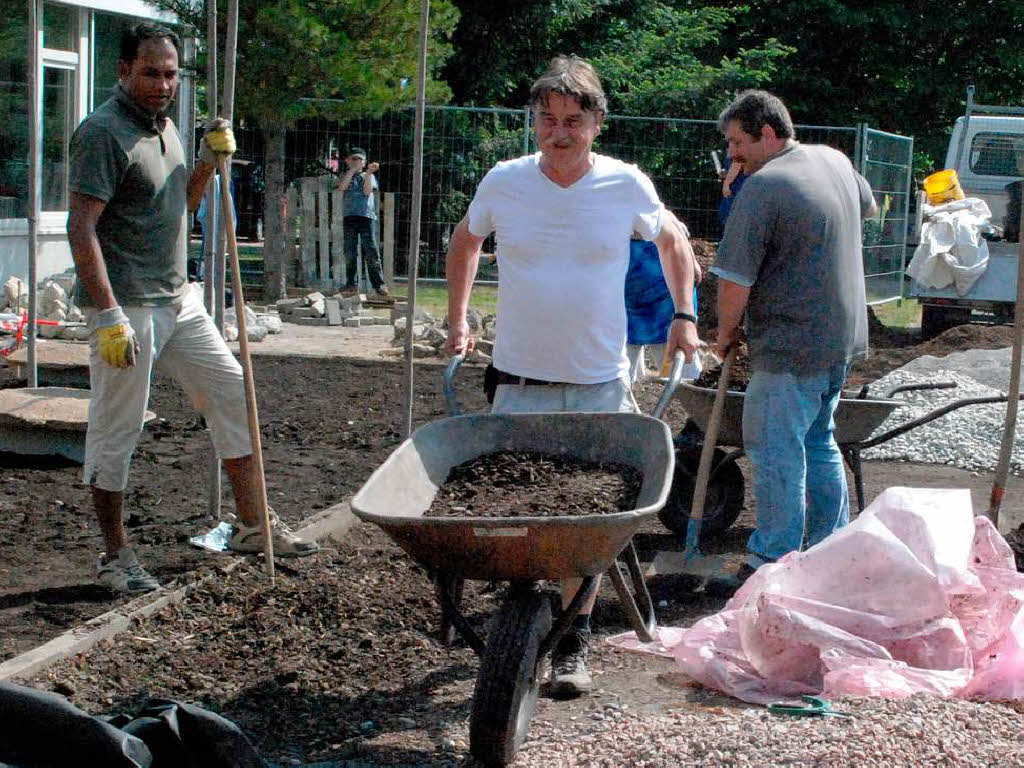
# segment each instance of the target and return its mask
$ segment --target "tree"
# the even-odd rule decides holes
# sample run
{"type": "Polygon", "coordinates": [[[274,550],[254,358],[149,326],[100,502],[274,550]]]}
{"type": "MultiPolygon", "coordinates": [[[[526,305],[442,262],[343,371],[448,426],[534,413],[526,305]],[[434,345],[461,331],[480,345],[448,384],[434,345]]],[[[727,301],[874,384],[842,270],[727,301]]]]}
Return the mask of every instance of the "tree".
{"type": "MultiPolygon", "coordinates": [[[[264,219],[266,292],[271,299],[285,295],[285,246],[283,212],[285,185],[284,164],[285,130],[300,118],[318,116],[339,120],[378,115],[388,109],[414,101],[420,4],[415,0],[240,0],[235,114],[255,119],[264,133],[265,161],[264,219]]],[[[431,7],[431,32],[428,42],[428,75],[437,70],[452,50],[447,41],[459,15],[448,0],[433,0],[431,7]]],[[[158,0],[159,4],[172,11],[203,34],[206,27],[202,0],[158,0]]],[[[428,76],[428,100],[445,102],[451,93],[441,81],[428,76]]]]}
{"type": "Polygon", "coordinates": [[[877,0],[867,3],[850,0],[747,0],[751,11],[739,18],[729,32],[738,45],[753,46],[773,37],[794,49],[769,86],[785,100],[797,122],[847,124],[863,121],[887,130],[915,136],[918,149],[941,164],[953,121],[963,113],[966,84],[977,84],[977,100],[990,104],[1024,104],[1024,5],[1017,0],[947,0],[939,4],[930,0],[877,0]]]}
{"type": "Polygon", "coordinates": [[[455,0],[462,15],[453,37],[455,52],[442,71],[458,103],[501,104],[518,108],[527,102],[529,85],[551,57],[559,53],[576,53],[593,61],[601,77],[613,112],[691,117],[713,117],[735,89],[767,83],[791,49],[768,37],[748,47],[734,46],[726,35],[747,23],[747,7],[695,7],[692,3],[628,0],[526,0],[513,4],[492,3],[488,0],[455,0]]]}

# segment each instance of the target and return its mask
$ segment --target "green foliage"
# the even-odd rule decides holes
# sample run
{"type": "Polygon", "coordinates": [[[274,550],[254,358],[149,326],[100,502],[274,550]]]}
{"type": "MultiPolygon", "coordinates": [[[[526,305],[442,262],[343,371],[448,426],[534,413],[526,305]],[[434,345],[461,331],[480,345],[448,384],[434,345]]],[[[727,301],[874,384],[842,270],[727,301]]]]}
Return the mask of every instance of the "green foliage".
{"type": "MultiPolygon", "coordinates": [[[[302,117],[323,116],[340,120],[377,115],[392,107],[414,102],[420,3],[415,0],[326,0],[314,4],[303,0],[240,0],[235,113],[259,118],[284,118],[289,124],[302,117]]],[[[448,39],[459,14],[448,0],[435,0],[431,5],[428,65],[432,72],[452,53],[448,39]]],[[[174,12],[204,35],[206,26],[203,0],[157,0],[158,4],[174,12]]],[[[450,92],[442,82],[428,77],[428,102],[446,102],[450,92]]],[[[226,20],[221,12],[221,36],[226,20]]]]}
{"type": "Polygon", "coordinates": [[[480,0],[456,0],[462,15],[452,40],[457,50],[442,72],[458,103],[498,104],[517,107],[526,103],[530,84],[554,54],[575,53],[592,60],[601,76],[613,112],[693,117],[713,116],[734,89],[767,83],[791,49],[770,37],[747,46],[737,46],[725,35],[734,25],[746,23],[747,7],[704,7],[691,3],[627,0],[527,0],[506,4],[480,0]]]}
{"type": "MultiPolygon", "coordinates": [[[[940,4],[929,0],[875,0],[869,4],[852,0],[745,0],[750,8],[728,33],[737,47],[759,45],[772,38],[796,50],[772,79],[770,88],[787,102],[797,123],[850,124],[863,121],[889,131],[915,136],[915,147],[921,159],[928,157],[942,164],[953,121],[963,113],[966,84],[977,84],[976,99],[986,104],[1024,104],[1024,5],[1018,0],[946,0],[940,4]]],[[[701,6],[718,5],[716,0],[695,3],[701,6]]],[[[915,162],[915,172],[925,172],[915,162]]]]}

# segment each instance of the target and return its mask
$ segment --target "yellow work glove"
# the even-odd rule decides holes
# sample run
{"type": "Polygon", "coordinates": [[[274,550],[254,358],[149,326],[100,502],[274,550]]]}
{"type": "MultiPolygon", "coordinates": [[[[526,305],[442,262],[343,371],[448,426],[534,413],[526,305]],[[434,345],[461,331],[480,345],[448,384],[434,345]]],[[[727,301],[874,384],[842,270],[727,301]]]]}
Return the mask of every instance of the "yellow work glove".
{"type": "Polygon", "coordinates": [[[129,320],[119,305],[111,308],[98,311],[94,319],[94,333],[96,337],[98,350],[101,359],[112,367],[121,368],[131,368],[135,363],[139,345],[129,320]]]}
{"type": "Polygon", "coordinates": [[[231,156],[236,150],[236,144],[230,122],[222,118],[213,118],[207,123],[200,147],[199,160],[204,163],[216,166],[218,156],[231,156]]]}

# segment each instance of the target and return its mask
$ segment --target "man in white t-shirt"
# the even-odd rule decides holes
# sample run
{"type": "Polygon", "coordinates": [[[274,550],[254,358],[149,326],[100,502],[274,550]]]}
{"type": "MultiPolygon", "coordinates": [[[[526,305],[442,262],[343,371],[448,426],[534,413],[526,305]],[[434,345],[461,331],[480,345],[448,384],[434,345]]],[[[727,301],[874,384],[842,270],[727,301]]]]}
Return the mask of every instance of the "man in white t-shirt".
{"type": "MultiPolygon", "coordinates": [[[[667,341],[668,355],[681,348],[690,362],[698,345],[693,302],[693,255],[682,227],[666,212],[650,180],[637,167],[591,151],[608,106],[594,67],[577,56],[558,56],[530,89],[538,153],[498,163],[481,182],[466,217],[456,226],[445,265],[449,290],[449,353],[468,351],[474,347],[465,316],[483,241],[495,232],[500,266],[498,308],[499,328],[493,356],[498,381],[493,412],[637,412],[631,391],[626,344],[624,281],[629,259],[629,242],[633,231],[656,244],[676,310],[667,341]]],[[[554,695],[580,695],[593,685],[587,665],[591,599],[553,653],[551,689],[554,695]]],[[[564,606],[580,587],[577,579],[562,584],[564,606]]]]}

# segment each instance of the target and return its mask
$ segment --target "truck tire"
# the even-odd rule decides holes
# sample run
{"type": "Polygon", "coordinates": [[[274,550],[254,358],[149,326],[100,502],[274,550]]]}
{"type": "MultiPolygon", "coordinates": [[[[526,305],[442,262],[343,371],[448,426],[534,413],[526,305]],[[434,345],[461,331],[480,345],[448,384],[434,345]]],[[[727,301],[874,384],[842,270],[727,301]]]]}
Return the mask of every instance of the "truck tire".
{"type": "Polygon", "coordinates": [[[963,307],[951,307],[926,304],[922,306],[921,335],[923,340],[930,339],[953,327],[970,323],[971,319],[971,309],[963,307]]]}

